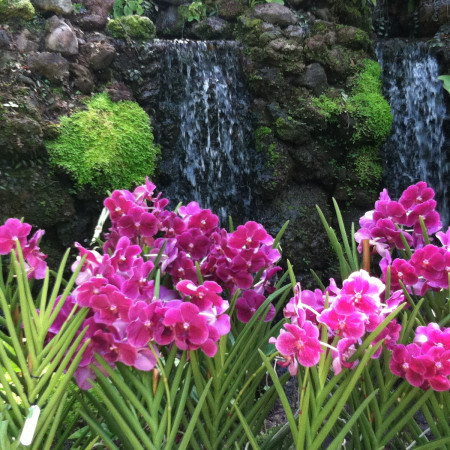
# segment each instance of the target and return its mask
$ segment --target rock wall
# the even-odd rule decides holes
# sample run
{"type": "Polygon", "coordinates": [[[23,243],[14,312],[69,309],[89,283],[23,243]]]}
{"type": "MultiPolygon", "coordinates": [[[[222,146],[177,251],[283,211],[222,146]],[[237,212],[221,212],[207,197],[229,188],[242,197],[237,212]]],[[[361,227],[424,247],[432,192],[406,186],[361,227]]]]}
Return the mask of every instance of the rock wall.
{"type": "Polygon", "coordinates": [[[374,22],[378,35],[386,37],[433,37],[439,30],[441,26],[450,24],[450,0],[382,0],[377,2],[374,18],[374,22]]]}
{"type": "MultiPolygon", "coordinates": [[[[358,86],[366,71],[365,61],[375,57],[369,33],[371,12],[365,2],[329,0],[316,1],[298,0],[290,2],[290,8],[274,3],[250,5],[240,0],[207,1],[194,20],[189,21],[189,15],[198,14],[180,0],[157,0],[155,10],[146,12],[156,25],[157,37],[205,39],[238,39],[242,44],[242,63],[252,98],[251,113],[255,131],[253,144],[258,162],[259,182],[255,194],[254,220],[260,220],[274,235],[286,220],[291,220],[283,242],[285,254],[294,264],[297,273],[307,274],[311,266],[326,277],[332,264],[332,257],[315,208],[318,203],[328,218],[332,217],[332,196],[340,201],[348,217],[356,218],[370,206],[379,187],[379,165],[375,151],[380,141],[377,127],[360,111],[358,102],[367,107],[358,86]]],[[[158,122],[155,105],[159,94],[159,69],[157,59],[150,63],[138,34],[128,31],[117,38],[105,29],[113,0],[83,0],[75,9],[69,0],[37,0],[32,2],[38,13],[30,22],[0,12],[0,152],[1,165],[0,184],[1,217],[23,216],[34,225],[47,228],[55,253],[75,240],[89,240],[101,206],[101,196],[87,189],[75,195],[70,177],[49,168],[45,142],[55,136],[59,116],[69,114],[82,105],[85,96],[108,89],[114,100],[134,98],[151,115],[153,128],[168,126],[158,122]]]]}

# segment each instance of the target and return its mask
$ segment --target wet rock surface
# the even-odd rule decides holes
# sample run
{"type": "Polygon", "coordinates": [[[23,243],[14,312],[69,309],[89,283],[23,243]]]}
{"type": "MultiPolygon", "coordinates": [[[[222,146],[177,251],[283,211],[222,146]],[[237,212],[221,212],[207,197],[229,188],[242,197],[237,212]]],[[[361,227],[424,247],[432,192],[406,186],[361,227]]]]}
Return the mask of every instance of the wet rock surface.
{"type": "Polygon", "coordinates": [[[66,83],[69,75],[69,61],[59,54],[47,52],[31,52],[27,58],[27,65],[29,66],[32,73],[42,75],[50,81],[57,84],[62,84],[66,83]]]}
{"type": "Polygon", "coordinates": [[[33,4],[34,3],[38,9],[47,12],[53,12],[60,15],[70,15],[73,11],[73,6],[71,0],[33,0],[33,4]]]}
{"type": "Polygon", "coordinates": [[[49,33],[46,37],[45,41],[47,50],[54,52],[58,52],[65,56],[78,54],[78,40],[76,35],[72,28],[56,16],[53,16],[48,22],[49,33]]]}
{"type": "Polygon", "coordinates": [[[295,25],[298,21],[298,19],[294,12],[285,6],[277,3],[269,3],[265,4],[256,4],[253,13],[254,18],[260,19],[266,22],[282,26],[295,25]]]}

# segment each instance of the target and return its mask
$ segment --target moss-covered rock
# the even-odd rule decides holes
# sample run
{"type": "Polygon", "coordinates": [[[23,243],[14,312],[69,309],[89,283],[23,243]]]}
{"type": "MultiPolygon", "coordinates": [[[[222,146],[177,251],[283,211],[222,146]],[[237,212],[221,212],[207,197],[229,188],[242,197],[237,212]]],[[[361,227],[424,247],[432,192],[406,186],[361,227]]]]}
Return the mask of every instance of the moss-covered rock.
{"type": "Polygon", "coordinates": [[[302,278],[302,287],[311,288],[315,283],[309,269],[313,268],[322,280],[326,280],[330,275],[328,271],[335,258],[317,212],[316,205],[320,206],[326,218],[330,221],[332,216],[328,204],[328,195],[319,185],[310,182],[301,184],[291,183],[286,191],[279,189],[275,198],[272,202],[263,204],[258,210],[259,218],[269,232],[275,234],[282,223],[289,219],[289,224],[283,236],[281,243],[284,258],[290,261],[296,274],[300,274],[302,278]]]}
{"type": "Polygon", "coordinates": [[[330,0],[330,2],[333,6],[333,11],[337,17],[340,23],[357,27],[368,32],[370,32],[372,24],[372,12],[369,6],[369,2],[358,0],[330,0]]]}
{"type": "MultiPolygon", "coordinates": [[[[341,178],[337,196],[347,201],[352,200],[352,190],[362,188],[371,192],[377,190],[381,181],[382,169],[379,153],[380,148],[385,139],[389,135],[392,122],[392,116],[389,105],[382,95],[382,83],[380,77],[380,68],[377,62],[370,60],[364,60],[356,75],[349,79],[346,90],[331,89],[311,102],[326,119],[329,127],[329,133],[341,137],[341,145],[345,150],[344,154],[336,158],[336,165],[347,169],[347,183],[343,183],[341,178]]],[[[334,151],[335,144],[330,144],[330,151],[334,151]]]]}
{"type": "Polygon", "coordinates": [[[380,78],[381,72],[380,66],[377,62],[370,60],[365,60],[360,72],[351,80],[349,94],[342,92],[336,96],[336,91],[331,91],[321,96],[315,101],[315,105],[318,106],[320,112],[331,122],[338,122],[338,117],[343,114],[347,115],[348,119],[348,127],[352,127],[352,141],[356,143],[359,142],[370,142],[376,144],[380,144],[389,134],[392,121],[392,116],[389,104],[384,98],[381,91],[382,83],[380,78]]]}
{"type": "Polygon", "coordinates": [[[17,18],[22,19],[27,21],[33,19],[35,12],[34,8],[29,0],[0,0],[0,22],[13,18],[17,18]]]}
{"type": "Polygon", "coordinates": [[[211,16],[213,17],[208,17],[192,25],[192,34],[196,37],[200,39],[206,40],[223,39],[228,39],[232,37],[233,28],[230,23],[216,16],[211,16]]]}
{"type": "Polygon", "coordinates": [[[315,35],[307,39],[305,45],[305,56],[307,61],[313,63],[320,63],[325,69],[328,79],[334,83],[341,83],[345,82],[346,78],[355,72],[355,60],[361,59],[361,55],[357,54],[344,46],[336,44],[337,38],[335,32],[329,32],[323,35],[319,34],[315,35]]]}
{"type": "Polygon", "coordinates": [[[108,31],[111,32],[114,37],[121,39],[130,38],[136,40],[148,40],[153,39],[156,35],[156,28],[153,22],[148,17],[135,15],[128,15],[111,20],[108,22],[107,27],[108,31]]]}
{"type": "Polygon", "coordinates": [[[271,196],[282,189],[285,189],[292,173],[293,167],[293,162],[286,147],[276,139],[271,128],[263,126],[255,129],[255,150],[259,153],[263,166],[260,171],[259,178],[261,181],[259,188],[263,196],[271,196]]]}
{"type": "Polygon", "coordinates": [[[27,158],[30,154],[33,155],[44,149],[43,132],[39,123],[35,120],[27,116],[18,116],[4,117],[3,121],[0,118],[0,157],[3,159],[16,161],[22,158],[27,158]]]}
{"type": "Polygon", "coordinates": [[[160,151],[153,142],[153,136],[148,115],[137,103],[126,101],[112,102],[106,94],[99,94],[87,103],[87,110],[78,111],[70,117],[61,117],[60,135],[56,140],[47,142],[47,147],[52,164],[63,169],[73,176],[78,186],[89,184],[99,193],[104,193],[109,190],[127,188],[144,181],[146,176],[151,176],[155,168],[155,160],[160,151]]]}
{"type": "Polygon", "coordinates": [[[338,44],[355,50],[362,50],[367,51],[372,47],[372,43],[368,33],[358,28],[350,26],[337,25],[336,29],[337,41],[338,44]]]}
{"type": "Polygon", "coordinates": [[[245,1],[237,0],[218,0],[214,3],[216,3],[219,17],[222,17],[228,20],[232,20],[235,19],[243,13],[245,8],[247,5],[245,1]]]}

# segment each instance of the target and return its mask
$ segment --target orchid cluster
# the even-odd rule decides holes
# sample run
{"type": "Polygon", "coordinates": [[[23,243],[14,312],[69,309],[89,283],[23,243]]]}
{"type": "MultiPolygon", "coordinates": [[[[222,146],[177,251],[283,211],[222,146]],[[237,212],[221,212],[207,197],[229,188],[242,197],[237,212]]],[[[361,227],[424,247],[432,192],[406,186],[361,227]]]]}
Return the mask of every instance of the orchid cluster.
{"type": "Polygon", "coordinates": [[[17,258],[18,257],[19,245],[25,261],[25,267],[28,279],[44,279],[47,267],[45,260],[48,256],[41,252],[38,245],[41,238],[45,232],[42,230],[37,230],[30,239],[28,237],[33,227],[27,223],[22,223],[19,219],[11,218],[6,221],[4,225],[0,226],[0,255],[8,255],[13,249],[16,253],[17,258]]]}
{"type": "MultiPolygon", "coordinates": [[[[99,354],[113,367],[117,361],[144,371],[152,370],[159,356],[158,347],[175,344],[181,350],[201,350],[211,358],[217,351],[217,341],[230,331],[229,299],[236,297],[237,318],[247,323],[266,298],[266,294],[273,292],[272,277],[280,268],[274,265],[280,257],[280,252],[272,247],[274,240],[259,223],[248,222],[230,233],[219,227],[217,216],[193,202],[181,207],[175,212],[165,209],[170,201],[154,193],[155,187],[148,179],[145,185],[137,187],[134,191],[116,190],[104,203],[109,212],[112,224],[101,252],[86,249],[76,243],[80,256],[71,269],[75,271],[81,263],[80,258],[84,257],[72,296],[67,300],[50,331],[49,338],[59,331],[66,318],[74,306],[90,308],[81,328],[89,327],[83,341],[91,339],[75,374],[80,388],[87,389],[95,376],[92,366],[97,364],[94,354],[99,354]]],[[[275,314],[274,306],[270,306],[264,320],[270,320],[275,314]]]]}
{"type": "Polygon", "coordinates": [[[390,366],[391,371],[399,377],[406,378],[411,385],[425,389],[430,387],[437,391],[445,391],[450,390],[450,328],[440,329],[439,325],[435,323],[431,323],[426,326],[419,326],[416,331],[414,342],[408,345],[396,345],[393,350],[390,366]]]}
{"type": "Polygon", "coordinates": [[[361,228],[355,234],[355,238],[359,245],[358,250],[362,250],[362,240],[368,239],[373,248],[382,258],[380,264],[383,274],[383,280],[386,281],[387,268],[390,267],[391,279],[391,287],[395,289],[401,289],[401,283],[407,287],[408,291],[423,295],[430,289],[437,290],[448,288],[448,275],[450,268],[450,230],[445,233],[439,231],[442,227],[439,214],[435,209],[434,191],[424,182],[419,182],[404,191],[398,201],[391,200],[386,189],[380,194],[380,198],[375,204],[375,210],[367,212],[360,220],[361,228]],[[404,250],[415,250],[410,259],[392,258],[393,249],[404,250]],[[426,242],[429,235],[432,238],[434,233],[441,246],[426,242]],[[424,236],[422,223],[426,231],[427,237],[424,236]]]}
{"type": "MultiPolygon", "coordinates": [[[[374,210],[369,212],[360,220],[361,228],[355,235],[361,252],[363,239],[367,239],[381,257],[380,266],[381,278],[371,276],[364,270],[353,272],[339,289],[333,279],[325,290],[301,290],[300,283],[296,287],[294,296],[283,311],[287,322],[277,338],[270,338],[283,358],[279,365],[288,366],[292,375],[297,374],[299,364],[306,367],[318,365],[325,348],[329,347],[333,358],[332,366],[336,375],[344,368],[353,369],[359,363],[353,356],[366,337],[377,329],[380,324],[404,302],[408,303],[411,298],[409,294],[424,296],[428,292],[448,291],[450,267],[450,228],[446,233],[438,232],[441,228],[440,216],[435,210],[434,191],[422,181],[405,189],[398,202],[391,200],[386,189],[382,192],[374,210]],[[409,259],[391,257],[393,251],[403,251],[403,256],[410,255],[409,259]],[[320,341],[321,327],[326,327],[327,342],[320,341]],[[429,243],[434,233],[441,246],[429,243]]],[[[441,327],[435,322],[417,328],[413,342],[407,345],[397,343],[403,327],[393,318],[374,339],[373,346],[382,339],[383,343],[371,357],[378,358],[384,347],[392,353],[390,368],[393,374],[407,379],[412,386],[441,391],[450,390],[450,328],[441,327]]]]}
{"type": "Polygon", "coordinates": [[[384,257],[393,248],[404,250],[405,246],[402,237],[406,240],[407,244],[416,248],[424,247],[424,238],[422,228],[421,217],[429,235],[433,234],[441,229],[442,225],[439,214],[435,209],[437,204],[434,198],[435,193],[426,183],[421,181],[414,185],[410,186],[403,192],[398,201],[391,200],[386,188],[381,192],[379,200],[375,204],[375,209],[366,213],[360,220],[361,228],[355,234],[355,238],[359,244],[359,251],[362,251],[362,243],[363,239],[369,239],[377,253],[384,257]]]}
{"type": "MultiPolygon", "coordinates": [[[[314,292],[307,290],[301,290],[300,284],[296,285],[295,294],[284,310],[284,316],[291,322],[284,325],[287,331],[281,330],[280,336],[271,340],[284,359],[280,364],[285,366],[289,364],[289,370],[293,376],[297,373],[298,363],[309,368],[319,363],[320,355],[323,351],[322,346],[331,347],[333,358],[333,367],[335,374],[341,373],[342,367],[354,368],[359,361],[348,361],[356,350],[356,346],[361,343],[364,335],[375,330],[380,323],[403,301],[404,297],[398,292],[394,292],[388,299],[384,299],[385,285],[377,278],[371,277],[364,269],[351,274],[349,278],[343,282],[342,290],[338,288],[333,278],[328,288],[323,292],[318,289],[314,292]],[[319,339],[321,325],[326,326],[330,343],[322,343],[319,339]]],[[[384,344],[388,349],[392,349],[399,336],[401,327],[394,319],[377,339],[384,339],[384,344]]],[[[381,352],[380,347],[373,357],[378,358],[381,352]]]]}

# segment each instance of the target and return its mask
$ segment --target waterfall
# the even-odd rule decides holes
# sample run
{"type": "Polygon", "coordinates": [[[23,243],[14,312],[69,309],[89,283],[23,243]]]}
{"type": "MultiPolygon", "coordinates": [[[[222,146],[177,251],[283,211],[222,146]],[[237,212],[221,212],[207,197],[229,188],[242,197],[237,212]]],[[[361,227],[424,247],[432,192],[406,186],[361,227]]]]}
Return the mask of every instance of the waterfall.
{"type": "Polygon", "coordinates": [[[190,41],[186,40],[160,41],[149,44],[164,49],[161,55],[160,80],[157,119],[161,124],[157,137],[162,144],[163,163],[166,151],[170,151],[175,164],[168,162],[162,169],[166,176],[160,181],[164,191],[177,201],[187,202],[195,200],[204,208],[210,208],[224,220],[229,214],[240,219],[246,215],[251,202],[251,171],[253,154],[251,150],[251,127],[249,117],[249,98],[243,82],[238,43],[225,41],[190,41]],[[165,128],[165,123],[171,123],[172,127],[165,128]]]}
{"type": "Polygon", "coordinates": [[[406,42],[399,39],[392,39],[377,45],[377,54],[384,80],[384,93],[390,103],[394,118],[393,133],[384,146],[386,183],[391,195],[398,197],[407,186],[421,180],[425,181],[435,190],[438,207],[443,223],[449,225],[449,199],[447,189],[449,170],[449,159],[445,152],[443,124],[446,114],[442,84],[438,79],[438,65],[436,60],[429,52],[428,45],[424,42],[406,42]]]}

